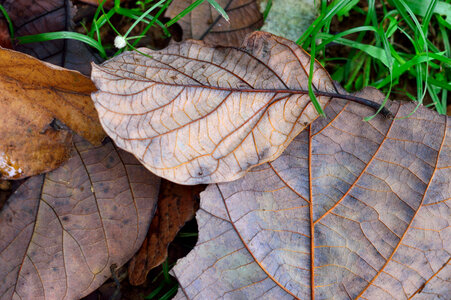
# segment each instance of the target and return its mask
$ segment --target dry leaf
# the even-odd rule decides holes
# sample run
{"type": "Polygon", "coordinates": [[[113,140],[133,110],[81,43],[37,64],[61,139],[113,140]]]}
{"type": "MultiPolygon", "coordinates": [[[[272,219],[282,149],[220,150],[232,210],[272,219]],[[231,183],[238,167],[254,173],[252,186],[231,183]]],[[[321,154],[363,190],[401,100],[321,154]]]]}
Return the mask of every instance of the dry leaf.
{"type": "Polygon", "coordinates": [[[0,109],[2,116],[0,123],[0,178],[12,178],[17,179],[41,173],[54,169],[67,159],[70,153],[71,135],[67,130],[58,130],[53,126],[55,118],[62,122],[94,144],[99,144],[105,136],[89,96],[95,88],[90,79],[77,72],[64,69],[42,62],[30,56],[7,49],[0,49],[0,109]]]}
{"type": "MultiPolygon", "coordinates": [[[[95,6],[98,6],[101,2],[102,4],[103,0],[79,0],[76,2],[80,2],[88,4],[95,6]]],[[[114,0],[107,0],[103,3],[103,7],[109,9],[113,7],[114,5],[114,0]]],[[[120,1],[123,2],[123,0],[120,1]]]]}
{"type": "Polygon", "coordinates": [[[187,186],[179,185],[163,179],[161,183],[157,210],[149,228],[148,234],[140,249],[129,263],[129,280],[132,285],[140,285],[144,283],[150,270],[162,264],[167,257],[167,252],[169,244],[173,241],[179,231],[184,225],[188,221],[192,219],[198,207],[198,194],[205,189],[206,185],[187,186]]]}
{"type": "MultiPolygon", "coordinates": [[[[162,51],[140,50],[152,57],[133,52],[127,52],[93,68],[92,79],[99,90],[92,97],[104,129],[119,147],[131,152],[150,170],[159,176],[181,184],[194,184],[231,181],[243,176],[249,168],[277,158],[296,135],[318,116],[308,94],[308,73],[311,57],[301,48],[291,41],[261,32],[257,32],[250,35],[243,44],[243,48],[214,47],[192,40],[172,45],[162,51]]],[[[320,104],[325,106],[330,98],[328,92],[336,92],[328,73],[316,62],[313,81],[320,104]]]]}
{"type": "MultiPolygon", "coordinates": [[[[226,46],[240,46],[246,35],[255,30],[259,29],[263,24],[263,17],[259,10],[258,5],[256,0],[217,0],[216,2],[223,8],[230,18],[229,22],[224,19],[207,1],[205,1],[188,14],[178,21],[183,30],[183,39],[191,39],[203,40],[212,44],[226,46]]],[[[165,15],[170,18],[174,18],[181,12],[196,1],[193,0],[174,0],[168,8],[165,15]]]]}
{"type": "MultiPolygon", "coordinates": [[[[0,4],[4,6],[13,23],[15,35],[17,37],[49,32],[64,31],[73,31],[74,26],[72,19],[76,12],[76,9],[70,0],[33,0],[30,4],[30,0],[0,0],[0,4]]],[[[91,70],[90,61],[101,62],[90,48],[83,43],[72,39],[60,39],[51,41],[18,45],[15,46],[15,50],[26,53],[47,62],[67,68],[77,70],[88,76],[91,70]]]]}
{"type": "Polygon", "coordinates": [[[0,47],[12,49],[11,39],[9,31],[8,24],[6,20],[0,18],[0,47]]]}
{"type": "MultiPolygon", "coordinates": [[[[319,119],[297,137],[277,160],[254,169],[239,181],[209,186],[202,196],[197,218],[200,233],[197,246],[187,257],[179,261],[173,269],[181,288],[176,299],[409,299],[451,299],[450,263],[451,245],[451,133],[450,118],[422,107],[410,118],[404,119],[415,107],[414,103],[396,103],[390,108],[396,116],[395,120],[384,119],[379,116],[367,123],[361,119],[372,112],[363,106],[334,99],[326,110],[327,119],[319,119]]],[[[375,91],[365,90],[365,98],[380,97],[375,91]]]]}
{"type": "Polygon", "coordinates": [[[11,196],[0,214],[0,286],[0,299],[78,299],[96,289],[111,275],[110,267],[113,263],[119,267],[125,263],[140,246],[145,236],[156,205],[159,179],[142,167],[130,154],[117,150],[111,142],[99,147],[94,147],[80,139],[76,142],[72,157],[60,168],[45,175],[36,176],[29,179],[11,196]]]}

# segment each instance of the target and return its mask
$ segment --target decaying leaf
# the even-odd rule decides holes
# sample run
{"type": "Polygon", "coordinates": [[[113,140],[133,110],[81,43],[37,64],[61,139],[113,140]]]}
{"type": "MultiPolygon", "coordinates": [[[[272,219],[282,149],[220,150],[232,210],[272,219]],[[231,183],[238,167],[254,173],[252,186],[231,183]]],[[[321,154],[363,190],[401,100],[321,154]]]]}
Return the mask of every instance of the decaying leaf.
{"type": "MultiPolygon", "coordinates": [[[[263,17],[259,10],[258,5],[256,0],[217,0],[216,2],[223,8],[228,15],[230,19],[229,21],[225,20],[207,1],[205,1],[188,14],[178,21],[183,31],[183,39],[190,39],[203,40],[212,44],[226,46],[240,46],[246,35],[255,30],[259,29],[263,24],[263,17]]],[[[165,15],[170,18],[174,18],[196,0],[174,0],[168,8],[165,15]]]]}
{"type": "MultiPolygon", "coordinates": [[[[32,0],[0,0],[0,4],[4,6],[13,23],[15,35],[17,37],[49,32],[66,31],[73,31],[74,25],[72,19],[76,13],[76,9],[70,0],[32,0]]],[[[15,46],[15,50],[26,53],[47,62],[67,68],[77,70],[88,76],[91,70],[90,63],[91,61],[99,62],[99,60],[90,48],[83,43],[73,39],[60,39],[57,40],[26,44],[20,44],[15,46]]]]}
{"type": "Polygon", "coordinates": [[[8,24],[6,20],[0,18],[0,47],[12,49],[12,46],[11,39],[9,31],[8,24]]]}
{"type": "Polygon", "coordinates": [[[159,179],[144,168],[128,153],[117,150],[111,142],[99,147],[94,147],[80,139],[75,142],[72,157],[60,168],[44,175],[36,176],[29,179],[11,196],[0,214],[0,299],[79,299],[94,290],[111,276],[110,265],[115,264],[119,267],[127,261],[140,246],[145,236],[156,205],[159,179]]]}
{"type": "Polygon", "coordinates": [[[98,145],[105,136],[89,96],[95,88],[90,79],[77,72],[64,69],[45,63],[25,54],[5,49],[0,49],[0,110],[2,114],[0,121],[0,178],[12,178],[17,179],[41,173],[54,169],[68,158],[71,145],[71,134],[66,130],[57,130],[56,118],[92,143],[98,145]]]}
{"type": "MultiPolygon", "coordinates": [[[[291,41],[262,32],[250,34],[243,44],[243,48],[225,47],[216,48],[198,41],[191,40],[170,46],[162,51],[140,50],[150,56],[134,52],[127,52],[93,68],[92,78],[99,91],[91,94],[102,124],[107,133],[119,147],[131,152],[150,170],[159,176],[181,184],[195,184],[231,181],[243,176],[249,168],[277,158],[294,138],[299,133],[318,116],[308,94],[308,72],[311,58],[304,50],[291,41]]],[[[336,90],[327,72],[317,62],[314,67],[313,83],[321,106],[326,105],[336,90]]]]}
{"type": "MultiPolygon", "coordinates": [[[[371,113],[366,107],[334,99],[326,109],[327,119],[319,119],[297,137],[276,161],[259,166],[247,173],[245,177],[235,182],[211,185],[201,195],[201,202],[197,217],[200,232],[197,246],[187,257],[179,261],[173,269],[181,287],[176,299],[409,299],[451,299],[450,263],[451,247],[451,133],[450,118],[422,107],[410,118],[404,119],[415,107],[414,103],[394,103],[390,109],[396,116],[395,121],[377,117],[367,123],[361,119],[371,113]]],[[[366,90],[364,98],[378,97],[374,90],[366,90]]]]}
{"type": "Polygon", "coordinates": [[[168,247],[184,224],[193,218],[198,206],[198,194],[205,189],[206,185],[185,186],[179,185],[163,179],[161,182],[158,204],[156,212],[149,229],[148,234],[140,249],[130,262],[128,270],[129,272],[129,280],[132,285],[142,285],[145,281],[149,271],[163,263],[167,256],[168,247]]]}

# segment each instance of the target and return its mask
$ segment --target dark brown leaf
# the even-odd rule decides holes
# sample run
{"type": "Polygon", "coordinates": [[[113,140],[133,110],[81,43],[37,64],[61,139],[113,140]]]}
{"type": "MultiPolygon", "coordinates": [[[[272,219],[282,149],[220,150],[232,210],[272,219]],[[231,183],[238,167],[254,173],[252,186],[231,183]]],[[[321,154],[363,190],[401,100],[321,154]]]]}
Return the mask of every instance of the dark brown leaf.
{"type": "Polygon", "coordinates": [[[0,18],[0,47],[12,49],[12,46],[11,39],[9,31],[8,24],[6,20],[0,18]]]}
{"type": "MultiPolygon", "coordinates": [[[[157,175],[182,184],[195,184],[230,181],[241,177],[252,167],[277,158],[294,138],[318,116],[308,94],[308,72],[310,65],[310,56],[294,42],[262,32],[254,32],[244,41],[243,48],[227,47],[215,47],[194,40],[172,45],[162,51],[140,50],[152,57],[145,56],[137,52],[127,52],[93,68],[92,78],[99,90],[92,97],[105,130],[118,146],[134,154],[146,167],[157,175]]],[[[315,63],[312,81],[321,107],[326,105],[336,90],[328,74],[319,63],[315,63]]]]}
{"type": "Polygon", "coordinates": [[[157,210],[149,228],[148,234],[140,249],[130,262],[129,267],[129,280],[132,285],[141,285],[146,281],[146,277],[149,271],[163,263],[167,256],[168,245],[172,242],[179,231],[185,223],[193,218],[198,206],[198,199],[199,193],[205,189],[206,185],[187,186],[179,185],[163,179],[161,183],[157,210]]]}
{"type": "Polygon", "coordinates": [[[69,157],[71,144],[71,133],[64,129],[58,129],[59,125],[57,119],[94,144],[100,144],[105,135],[101,127],[95,110],[90,99],[90,93],[96,89],[90,79],[75,71],[68,70],[45,63],[25,54],[5,49],[0,49],[0,109],[2,113],[0,119],[0,178],[10,178],[17,179],[53,170],[69,157]]]}
{"type": "MultiPolygon", "coordinates": [[[[393,121],[379,116],[367,123],[361,119],[372,112],[366,107],[334,99],[326,110],[327,118],[319,119],[297,137],[277,160],[260,166],[247,173],[245,177],[237,181],[209,186],[201,196],[201,207],[198,212],[199,238],[196,248],[173,268],[181,287],[176,299],[408,299],[451,299],[451,242],[451,119],[421,106],[412,117],[405,118],[417,104],[395,102],[390,109],[396,115],[393,121]]],[[[379,99],[383,96],[371,88],[360,95],[368,99],[379,99]]]]}
{"type": "MultiPolygon", "coordinates": [[[[114,3],[114,0],[105,0],[107,1],[101,0],[77,0],[77,2],[79,2],[89,4],[94,6],[98,6],[100,2],[101,3],[104,2],[103,5],[103,7],[108,9],[113,7],[114,3]]],[[[123,2],[123,0],[120,1],[123,2]]]]}
{"type": "MultiPolygon", "coordinates": [[[[0,0],[0,4],[3,4],[14,25],[14,32],[17,37],[48,32],[65,31],[72,31],[74,26],[72,19],[76,12],[76,9],[70,0],[0,0]]],[[[14,46],[16,50],[23,52],[50,63],[71,69],[77,70],[88,76],[91,70],[90,62],[94,61],[99,63],[99,60],[91,49],[83,43],[72,39],[62,39],[51,41],[19,45],[14,46]]]]}
{"type": "Polygon", "coordinates": [[[75,142],[72,157],[60,168],[45,175],[36,176],[29,179],[11,196],[0,214],[0,299],[79,299],[97,288],[111,275],[110,266],[114,264],[118,267],[122,266],[139,248],[145,236],[156,206],[159,179],[140,165],[130,154],[117,150],[111,142],[99,147],[94,147],[80,139],[75,142]]]}
{"type": "MultiPolygon", "coordinates": [[[[214,45],[231,46],[240,46],[246,35],[255,30],[259,29],[263,24],[263,17],[259,10],[258,5],[256,0],[218,0],[217,2],[226,12],[230,19],[228,23],[207,1],[205,1],[188,14],[178,21],[183,30],[183,39],[191,39],[203,40],[214,45]]],[[[174,0],[169,7],[165,15],[172,19],[196,0],[174,0]]]]}

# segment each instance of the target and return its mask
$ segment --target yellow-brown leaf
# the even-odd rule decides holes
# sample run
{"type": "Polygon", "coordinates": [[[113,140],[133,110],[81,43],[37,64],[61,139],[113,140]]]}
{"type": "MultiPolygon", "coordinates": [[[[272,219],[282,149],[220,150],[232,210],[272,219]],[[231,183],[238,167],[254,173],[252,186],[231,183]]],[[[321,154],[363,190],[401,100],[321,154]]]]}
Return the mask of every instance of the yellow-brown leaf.
{"type": "Polygon", "coordinates": [[[71,144],[71,133],[64,129],[60,130],[51,124],[57,119],[92,143],[98,145],[104,137],[104,133],[101,127],[95,110],[89,96],[95,88],[91,80],[78,72],[65,69],[42,62],[30,56],[12,50],[0,49],[0,110],[2,114],[0,118],[0,177],[17,179],[41,173],[54,169],[68,158],[71,144]]]}

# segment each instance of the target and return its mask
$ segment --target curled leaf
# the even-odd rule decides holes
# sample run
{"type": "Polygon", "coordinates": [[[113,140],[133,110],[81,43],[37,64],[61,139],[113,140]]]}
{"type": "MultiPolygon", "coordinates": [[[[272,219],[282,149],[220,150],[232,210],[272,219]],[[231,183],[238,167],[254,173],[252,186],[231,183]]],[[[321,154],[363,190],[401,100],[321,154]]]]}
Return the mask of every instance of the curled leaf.
{"type": "MultiPolygon", "coordinates": [[[[162,51],[140,50],[148,56],[135,52],[127,52],[93,68],[92,78],[99,91],[91,95],[104,129],[119,147],[131,152],[150,170],[159,176],[181,184],[195,184],[230,181],[241,177],[252,167],[277,158],[294,138],[300,132],[318,116],[308,95],[308,72],[311,58],[304,50],[291,41],[261,32],[257,32],[246,38],[242,48],[224,47],[214,47],[194,40],[172,45],[162,51]]],[[[325,106],[331,98],[325,94],[337,92],[328,74],[319,64],[315,62],[313,81],[320,105],[325,106]]]]}
{"type": "MultiPolygon", "coordinates": [[[[191,39],[203,40],[212,44],[226,46],[240,46],[246,35],[260,28],[263,24],[263,17],[259,10],[258,5],[256,0],[218,0],[217,2],[229,16],[230,20],[225,20],[219,12],[211,5],[206,0],[188,14],[178,21],[183,30],[183,39],[191,39]]],[[[190,5],[196,1],[193,0],[174,0],[168,8],[165,15],[173,19],[190,5]]]]}
{"type": "Polygon", "coordinates": [[[94,147],[84,141],[79,140],[74,145],[73,155],[62,167],[49,173],[28,179],[8,200],[0,214],[0,299],[79,299],[93,291],[111,276],[110,266],[114,264],[119,267],[127,261],[141,245],[155,209],[159,184],[159,180],[139,164],[130,154],[117,150],[111,142],[99,147],[94,147]]]}
{"type": "Polygon", "coordinates": [[[2,114],[0,118],[0,178],[9,178],[18,179],[55,169],[70,156],[71,140],[71,135],[64,124],[94,144],[100,144],[105,135],[98,120],[98,117],[90,99],[90,93],[96,89],[90,79],[77,72],[50,65],[32,57],[12,50],[0,49],[0,110],[2,114]]]}
{"type": "MultiPolygon", "coordinates": [[[[411,118],[405,118],[415,107],[415,103],[394,103],[390,109],[396,116],[393,121],[379,117],[364,123],[361,118],[370,113],[368,108],[334,99],[326,110],[328,118],[317,120],[297,137],[277,160],[260,166],[247,173],[245,177],[235,182],[211,185],[201,195],[201,207],[198,212],[199,238],[197,245],[187,257],[179,261],[173,270],[181,286],[177,299],[451,299],[450,271],[451,202],[451,133],[450,118],[421,107],[411,118]]],[[[365,98],[379,95],[369,89],[364,92],[365,98]]]]}

